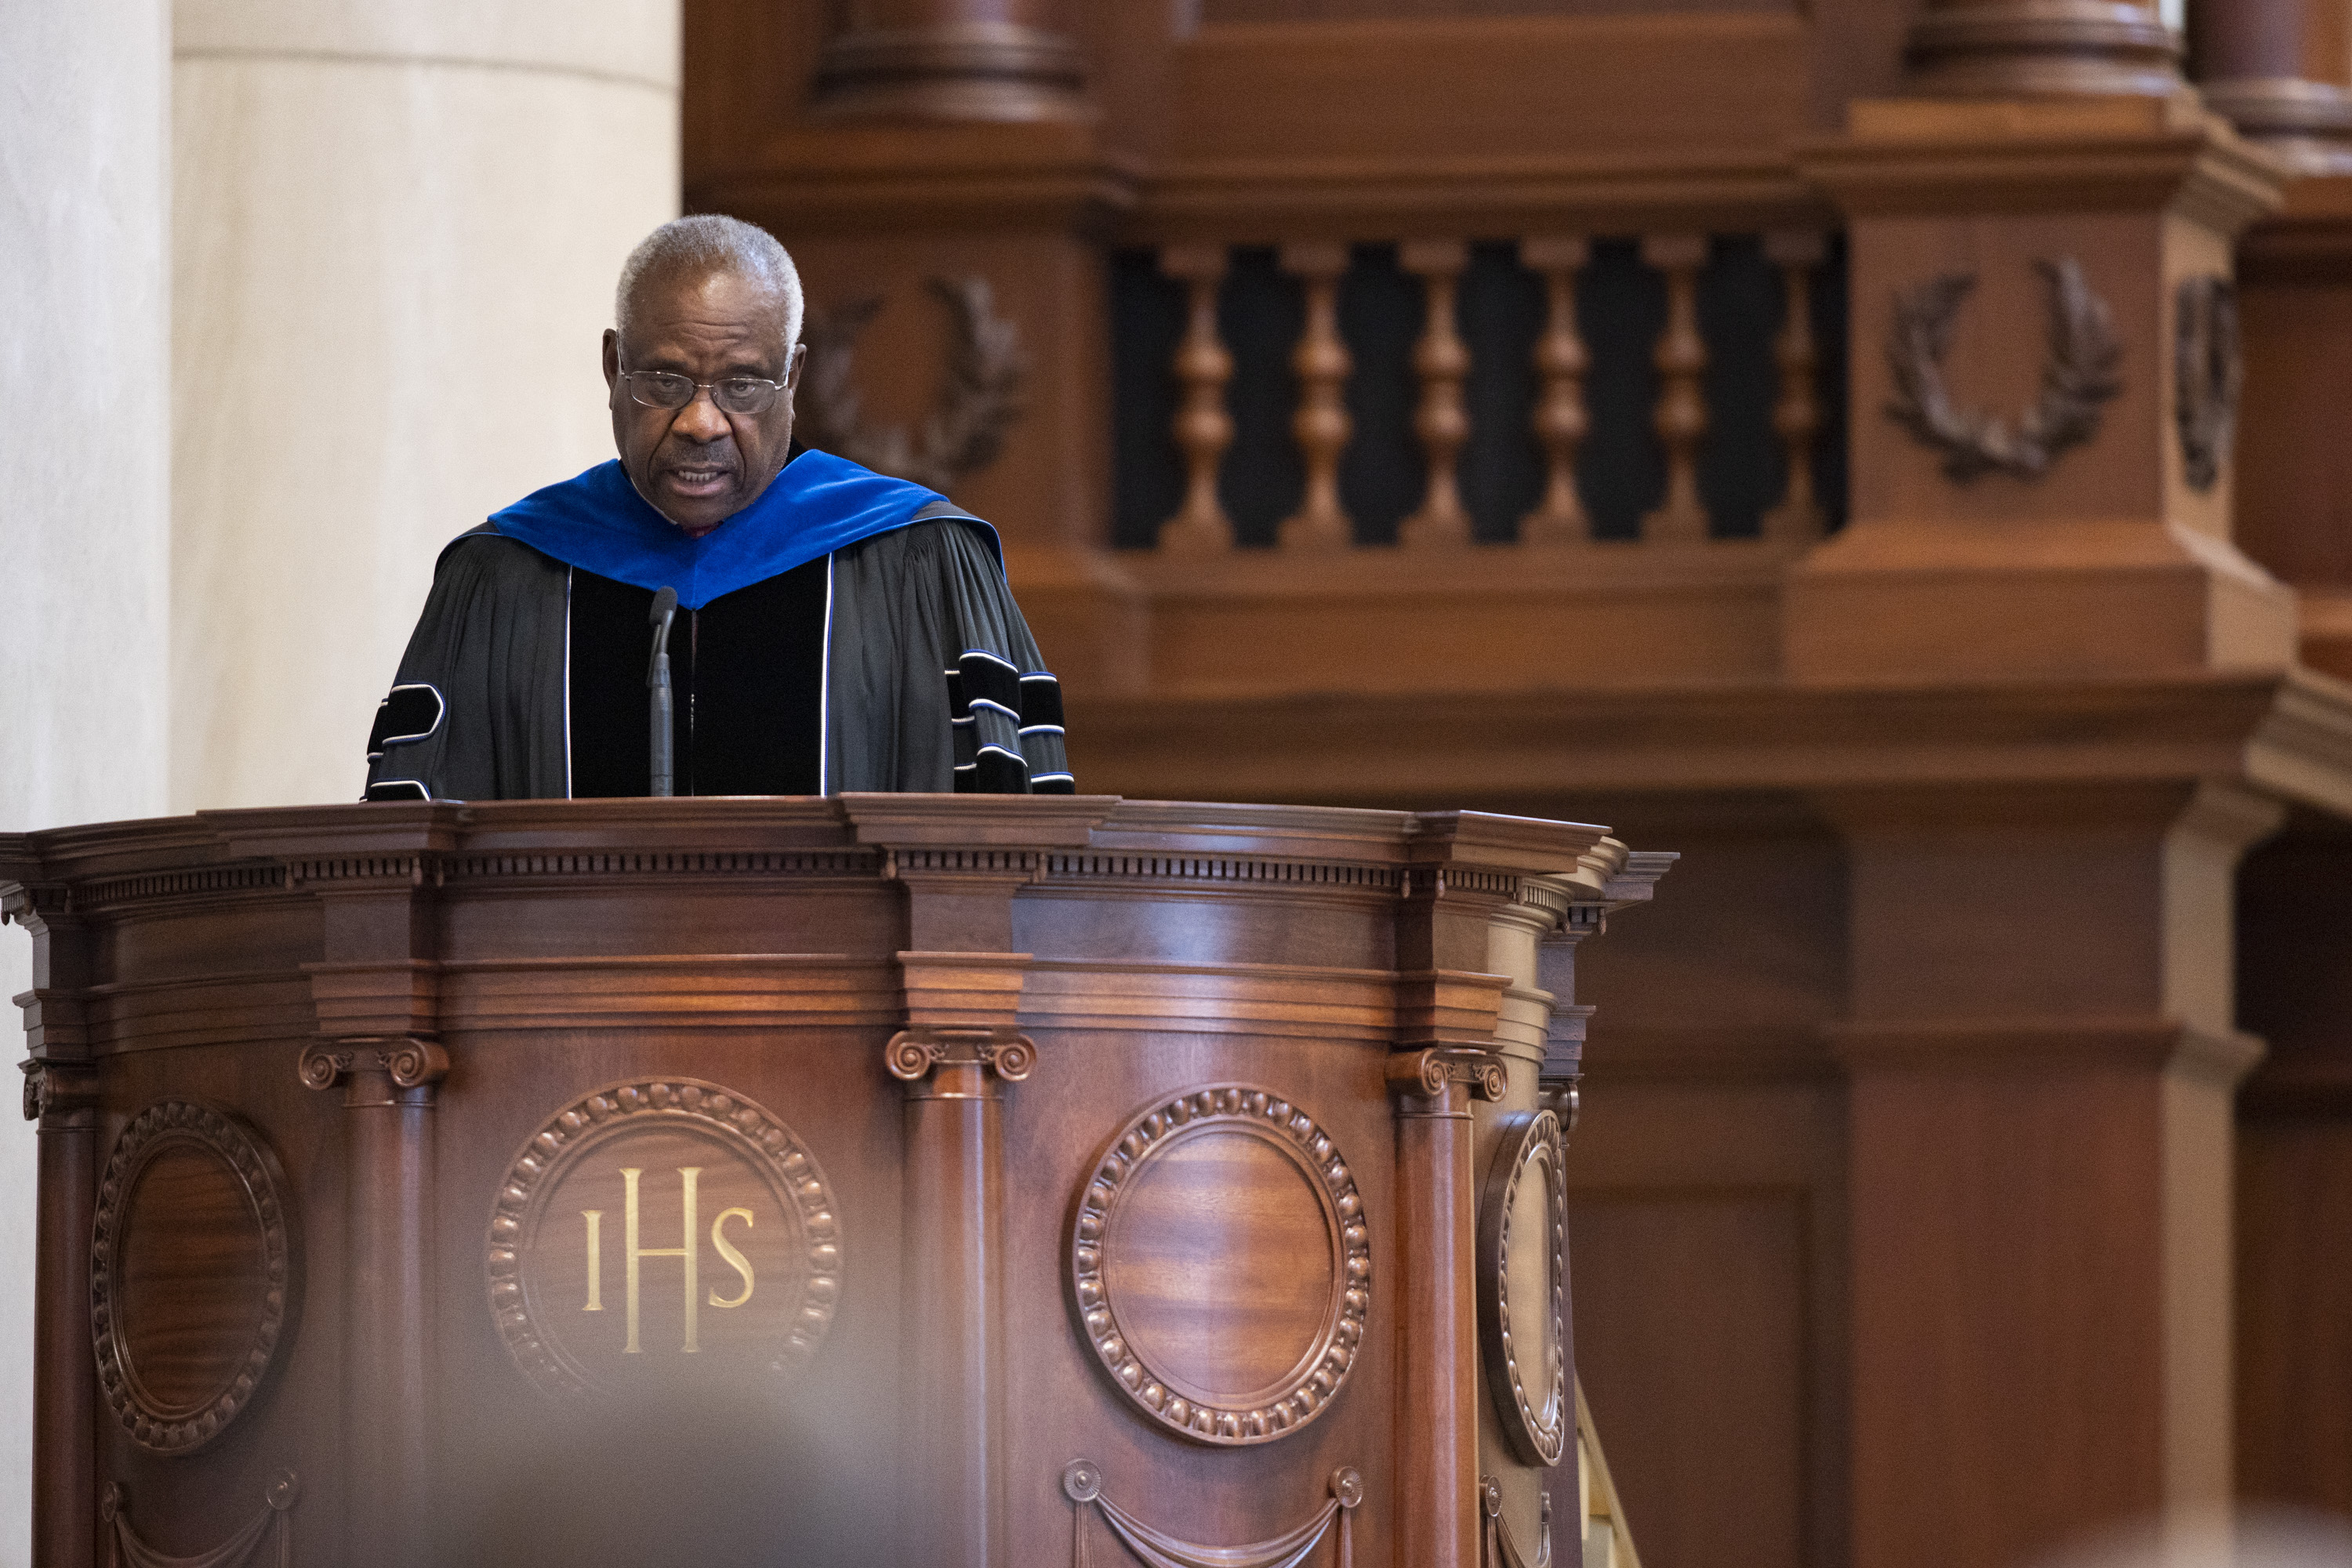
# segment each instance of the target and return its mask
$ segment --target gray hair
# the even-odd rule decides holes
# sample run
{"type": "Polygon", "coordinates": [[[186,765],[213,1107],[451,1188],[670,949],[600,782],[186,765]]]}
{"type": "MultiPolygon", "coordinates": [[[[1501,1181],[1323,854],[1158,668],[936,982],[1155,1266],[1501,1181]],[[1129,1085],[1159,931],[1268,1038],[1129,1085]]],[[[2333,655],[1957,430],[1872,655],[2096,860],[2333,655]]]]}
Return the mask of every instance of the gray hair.
{"type": "Polygon", "coordinates": [[[660,275],[702,275],[725,271],[765,285],[777,292],[782,303],[786,348],[798,342],[804,313],[803,294],[795,265],[782,246],[767,230],[727,216],[695,215],[674,219],[657,227],[630,253],[621,270],[615,294],[615,326],[624,342],[630,336],[633,298],[644,280],[660,275]]]}

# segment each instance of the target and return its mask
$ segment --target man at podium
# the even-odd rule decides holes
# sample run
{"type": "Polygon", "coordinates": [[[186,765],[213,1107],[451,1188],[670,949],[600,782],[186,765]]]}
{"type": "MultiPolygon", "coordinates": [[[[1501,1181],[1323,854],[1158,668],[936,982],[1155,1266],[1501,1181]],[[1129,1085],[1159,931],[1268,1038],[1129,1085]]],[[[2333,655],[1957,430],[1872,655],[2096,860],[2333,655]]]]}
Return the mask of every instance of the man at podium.
{"type": "Polygon", "coordinates": [[[618,458],[527,496],[455,541],[440,555],[431,592],[370,737],[368,801],[642,795],[657,792],[656,754],[666,750],[676,795],[823,794],[847,791],[1070,792],[1059,692],[1011,595],[993,530],[934,492],[813,449],[789,458],[804,301],[794,263],[765,231],[728,217],[698,215],[663,225],[625,263],[602,353],[618,458]],[[667,749],[649,731],[655,647],[666,650],[670,717],[667,749]]]}

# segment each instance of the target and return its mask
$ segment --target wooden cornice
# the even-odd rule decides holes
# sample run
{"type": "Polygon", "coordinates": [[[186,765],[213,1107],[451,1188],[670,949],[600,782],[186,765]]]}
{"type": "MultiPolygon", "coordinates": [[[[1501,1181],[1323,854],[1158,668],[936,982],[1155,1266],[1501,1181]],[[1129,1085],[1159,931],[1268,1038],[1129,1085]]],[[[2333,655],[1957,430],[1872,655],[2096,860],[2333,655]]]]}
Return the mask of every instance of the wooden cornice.
{"type": "Polygon", "coordinates": [[[1804,143],[1796,158],[1806,178],[1833,196],[1842,209],[1853,216],[1927,216],[1969,212],[2173,211],[2230,236],[2278,207],[2286,169],[2188,96],[2172,99],[2044,102],[1981,102],[1895,100],[1854,103],[1849,135],[1804,143]]]}
{"type": "Polygon", "coordinates": [[[1052,227],[1096,230],[1135,204],[1140,170],[1134,161],[1098,143],[1091,126],[1082,123],[801,125],[772,136],[752,166],[693,181],[686,192],[688,208],[755,214],[796,234],[936,229],[1052,227]]]}
{"type": "Polygon", "coordinates": [[[2238,273],[2243,282],[2341,282],[2352,276],[2352,174],[2299,178],[2287,184],[2283,208],[2248,230],[2239,254],[2238,273]]]}
{"type": "Polygon", "coordinates": [[[1089,788],[1200,796],[1380,801],[1550,798],[1595,792],[1790,791],[1883,786],[2133,784],[2234,778],[2284,799],[2352,816],[2352,685],[2301,670],[2103,680],[1808,688],[1771,681],[1651,686],[1637,689],[1073,698],[1069,705],[1074,762],[1089,788]]]}
{"type": "Polygon", "coordinates": [[[1129,242],[1163,244],[1195,240],[1265,244],[1315,238],[1351,239],[1416,233],[1496,237],[1543,232],[1626,234],[1683,228],[1717,233],[1835,223],[1835,211],[1784,149],[1769,148],[1635,155],[1568,156],[1553,154],[1393,158],[1183,159],[1145,172],[1135,207],[1119,221],[1118,237],[1129,242]]]}

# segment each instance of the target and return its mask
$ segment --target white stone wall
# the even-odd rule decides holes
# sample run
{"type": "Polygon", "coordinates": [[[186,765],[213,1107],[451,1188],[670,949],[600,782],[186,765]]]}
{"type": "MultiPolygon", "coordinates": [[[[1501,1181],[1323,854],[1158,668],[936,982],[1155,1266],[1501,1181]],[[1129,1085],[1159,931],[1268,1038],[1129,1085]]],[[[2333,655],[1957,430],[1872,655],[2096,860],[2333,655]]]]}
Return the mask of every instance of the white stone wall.
{"type": "MultiPolygon", "coordinates": [[[[445,542],[501,504],[611,455],[596,356],[614,273],[630,245],[677,208],[677,0],[31,0],[0,5],[0,832],[223,805],[351,800],[360,792],[365,734],[445,542]]],[[[0,1130],[0,1568],[28,1562],[34,1134],[16,1119],[12,1072],[0,1130]]],[[[0,931],[0,997],[29,984],[30,941],[0,931]]]]}
{"type": "Polygon", "coordinates": [[[678,0],[178,0],[173,44],[173,809],[346,801],[361,793],[365,735],[422,602],[439,548],[500,506],[613,455],[597,356],[614,277],[628,248],[678,205],[678,0]]]}
{"type": "MultiPolygon", "coordinates": [[[[168,0],[73,0],[72,4],[0,4],[0,830],[161,814],[167,803],[168,409],[168,0]]],[[[29,1563],[31,1327],[36,1135],[16,1115],[16,1048],[0,1057],[9,1079],[0,1127],[0,1568],[29,1563]]],[[[0,999],[30,984],[30,939],[14,927],[0,932],[0,999]]],[[[17,1041],[13,1006],[5,1031],[17,1041]]]]}

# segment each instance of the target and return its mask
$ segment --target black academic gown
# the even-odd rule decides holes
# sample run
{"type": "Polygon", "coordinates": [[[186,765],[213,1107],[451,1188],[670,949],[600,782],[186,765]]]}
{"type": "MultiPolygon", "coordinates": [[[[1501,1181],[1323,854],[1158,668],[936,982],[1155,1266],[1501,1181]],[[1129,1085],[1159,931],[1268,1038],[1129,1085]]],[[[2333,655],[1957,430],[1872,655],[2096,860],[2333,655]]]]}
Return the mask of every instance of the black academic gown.
{"type": "MultiPolygon", "coordinates": [[[[670,643],[674,671],[686,658],[688,693],[728,696],[731,710],[694,728],[695,702],[679,716],[680,793],[835,793],[845,791],[1070,792],[1059,693],[1006,584],[992,531],[937,500],[907,521],[681,614],[670,643]],[[698,616],[728,648],[695,663],[698,616]],[[775,733],[763,734],[757,706],[773,702],[775,733]],[[696,772],[720,789],[693,787],[696,772]]],[[[541,798],[628,792],[628,756],[649,752],[643,675],[650,647],[649,588],[609,580],[499,532],[493,522],[448,546],[369,744],[368,800],[541,798]],[[612,671],[634,668],[635,703],[612,671]],[[604,662],[583,656],[582,637],[597,637],[604,662]]]]}

